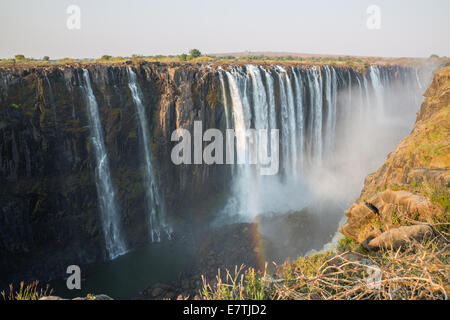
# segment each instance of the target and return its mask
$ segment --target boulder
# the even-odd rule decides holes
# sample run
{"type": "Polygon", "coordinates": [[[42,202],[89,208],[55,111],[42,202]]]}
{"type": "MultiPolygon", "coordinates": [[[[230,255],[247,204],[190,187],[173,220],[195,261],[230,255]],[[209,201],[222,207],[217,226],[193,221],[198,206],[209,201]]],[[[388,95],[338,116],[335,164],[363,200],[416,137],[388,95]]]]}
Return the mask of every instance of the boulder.
{"type": "Polygon", "coordinates": [[[57,296],[45,296],[39,299],[40,300],[68,300],[57,296]]]}
{"type": "Polygon", "coordinates": [[[397,228],[384,232],[380,235],[375,237],[370,237],[361,243],[365,248],[369,250],[390,249],[397,249],[405,246],[413,241],[422,241],[425,237],[430,236],[434,233],[431,227],[427,225],[413,225],[411,226],[404,226],[397,228]]]}
{"type": "Polygon", "coordinates": [[[164,290],[160,287],[156,286],[158,287],[153,288],[152,293],[152,297],[154,298],[158,297],[163,294],[164,290]]]}
{"type": "Polygon", "coordinates": [[[395,212],[398,217],[413,219],[415,215],[426,221],[432,220],[430,219],[439,209],[426,197],[422,195],[403,190],[395,191],[389,189],[376,194],[363,203],[354,203],[345,214],[347,221],[339,230],[343,234],[361,243],[364,241],[367,245],[370,237],[375,238],[381,235],[383,231],[388,231],[399,226],[393,223],[392,218],[392,213],[395,212]]]}

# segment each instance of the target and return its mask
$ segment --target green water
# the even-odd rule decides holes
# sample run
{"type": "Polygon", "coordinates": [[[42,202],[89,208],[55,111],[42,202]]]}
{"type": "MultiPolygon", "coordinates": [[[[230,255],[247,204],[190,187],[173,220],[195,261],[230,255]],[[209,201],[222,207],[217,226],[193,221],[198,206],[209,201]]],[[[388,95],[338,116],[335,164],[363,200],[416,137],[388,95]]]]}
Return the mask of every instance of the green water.
{"type": "Polygon", "coordinates": [[[81,269],[82,282],[80,290],[75,289],[71,290],[67,289],[65,280],[57,280],[51,283],[51,287],[55,290],[53,294],[65,298],[71,298],[85,296],[89,293],[94,294],[106,294],[115,299],[130,299],[137,296],[138,292],[150,285],[158,282],[167,283],[177,279],[178,274],[184,270],[190,258],[185,246],[180,243],[168,242],[164,243],[151,244],[147,247],[131,252],[119,257],[112,261],[98,266],[89,267],[85,270],[81,269]]]}

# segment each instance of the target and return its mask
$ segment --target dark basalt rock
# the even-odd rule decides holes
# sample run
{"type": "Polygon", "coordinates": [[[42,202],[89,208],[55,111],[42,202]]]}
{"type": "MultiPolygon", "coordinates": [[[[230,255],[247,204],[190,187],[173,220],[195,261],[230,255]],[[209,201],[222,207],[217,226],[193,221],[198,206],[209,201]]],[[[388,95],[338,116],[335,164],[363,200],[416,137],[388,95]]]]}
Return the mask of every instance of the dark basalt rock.
{"type": "MultiPolygon", "coordinates": [[[[106,259],[95,184],[95,159],[90,140],[86,106],[80,89],[81,67],[76,66],[0,69],[0,197],[1,201],[0,228],[0,287],[14,280],[46,280],[51,277],[64,274],[66,266],[72,264],[80,265],[106,259]]],[[[223,127],[222,111],[217,79],[214,72],[197,66],[178,66],[144,63],[134,66],[143,92],[151,134],[151,147],[156,175],[167,203],[170,222],[175,225],[191,219],[200,195],[207,193],[211,198],[223,190],[225,176],[221,167],[196,166],[194,170],[189,166],[173,166],[169,152],[174,143],[170,141],[172,131],[179,127],[191,129],[195,120],[203,120],[207,127],[223,127]]],[[[98,102],[104,137],[121,214],[124,235],[129,249],[149,241],[146,223],[145,197],[141,171],[141,137],[124,64],[115,66],[99,65],[84,66],[89,70],[93,90],[98,102]]]]}

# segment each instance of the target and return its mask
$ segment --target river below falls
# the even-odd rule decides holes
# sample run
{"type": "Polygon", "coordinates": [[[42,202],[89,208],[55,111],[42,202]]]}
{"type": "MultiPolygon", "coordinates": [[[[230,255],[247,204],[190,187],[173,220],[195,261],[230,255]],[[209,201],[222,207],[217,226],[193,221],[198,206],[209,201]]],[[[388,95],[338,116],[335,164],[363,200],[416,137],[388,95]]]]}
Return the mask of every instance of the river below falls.
{"type": "Polygon", "coordinates": [[[174,242],[155,243],[140,249],[129,252],[107,263],[95,266],[91,266],[81,270],[82,277],[81,290],[74,289],[72,290],[67,289],[66,280],[56,280],[50,283],[55,295],[67,298],[82,297],[88,294],[106,294],[114,299],[132,299],[138,296],[140,290],[149,285],[159,282],[171,282],[176,280],[178,276],[186,267],[190,260],[190,256],[185,247],[180,241],[172,241],[174,242]]]}

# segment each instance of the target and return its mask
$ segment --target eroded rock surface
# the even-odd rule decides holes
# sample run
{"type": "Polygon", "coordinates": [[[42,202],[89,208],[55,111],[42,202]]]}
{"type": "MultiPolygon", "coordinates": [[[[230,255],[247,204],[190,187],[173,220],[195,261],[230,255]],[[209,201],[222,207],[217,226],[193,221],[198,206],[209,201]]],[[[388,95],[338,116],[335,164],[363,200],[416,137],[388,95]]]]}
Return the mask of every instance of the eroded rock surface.
{"type": "Polygon", "coordinates": [[[429,226],[401,226],[419,221],[432,224],[437,221],[448,222],[449,217],[450,163],[450,68],[446,67],[439,70],[435,73],[432,83],[425,93],[425,99],[418,112],[414,128],[409,136],[401,140],[393,152],[389,154],[387,160],[378,170],[367,177],[359,199],[353,204],[345,214],[347,221],[338,231],[360,243],[364,242],[367,248],[375,249],[383,247],[392,247],[397,248],[405,244],[412,239],[418,240],[433,231],[429,226]]]}

